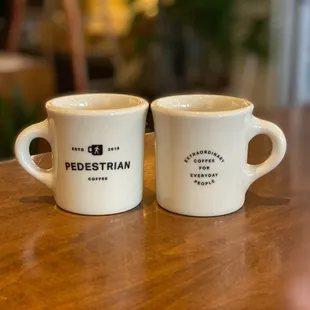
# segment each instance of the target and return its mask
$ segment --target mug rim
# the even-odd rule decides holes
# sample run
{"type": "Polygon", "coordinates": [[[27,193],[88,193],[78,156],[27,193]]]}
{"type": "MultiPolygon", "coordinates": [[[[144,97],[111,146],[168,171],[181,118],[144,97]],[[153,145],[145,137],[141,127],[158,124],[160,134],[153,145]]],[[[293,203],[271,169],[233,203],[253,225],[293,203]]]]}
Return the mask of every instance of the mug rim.
{"type": "Polygon", "coordinates": [[[133,113],[148,108],[149,104],[147,100],[141,97],[136,96],[127,94],[107,93],[84,93],[82,94],[74,94],[59,96],[48,100],[45,105],[47,111],[56,112],[54,113],[76,116],[80,115],[87,116],[117,115],[122,114],[133,113]],[[70,106],[64,107],[58,106],[54,104],[55,101],[72,99],[75,98],[81,98],[91,96],[96,97],[105,96],[114,97],[115,99],[126,98],[135,100],[137,103],[136,105],[121,108],[95,109],[97,108],[91,109],[87,109],[72,107],[68,107],[70,106]]]}
{"type": "Polygon", "coordinates": [[[208,116],[212,117],[223,116],[232,116],[241,114],[254,109],[254,105],[248,100],[243,98],[236,97],[223,95],[201,94],[193,94],[175,95],[159,98],[153,101],[150,106],[153,111],[160,112],[164,114],[178,116],[208,117],[208,116]],[[183,110],[176,108],[169,108],[169,107],[158,104],[163,101],[167,103],[171,102],[174,99],[184,99],[192,97],[191,98],[195,97],[216,98],[216,97],[229,100],[233,100],[237,101],[242,102],[245,106],[231,110],[207,111],[199,111],[183,110]]]}

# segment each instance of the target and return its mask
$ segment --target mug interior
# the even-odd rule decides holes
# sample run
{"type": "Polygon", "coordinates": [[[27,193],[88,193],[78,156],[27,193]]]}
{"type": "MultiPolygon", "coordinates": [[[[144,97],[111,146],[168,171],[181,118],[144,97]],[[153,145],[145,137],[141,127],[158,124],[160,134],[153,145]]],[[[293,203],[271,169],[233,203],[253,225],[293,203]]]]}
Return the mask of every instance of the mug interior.
{"type": "Polygon", "coordinates": [[[78,95],[72,95],[55,98],[50,100],[46,105],[48,109],[54,110],[58,110],[66,112],[75,111],[103,111],[120,110],[136,108],[149,104],[143,99],[138,97],[128,95],[114,94],[80,94],[78,95]]]}
{"type": "Polygon", "coordinates": [[[155,101],[151,106],[156,109],[156,107],[162,110],[169,110],[180,111],[208,113],[211,112],[226,112],[240,110],[249,108],[252,104],[248,101],[244,99],[226,96],[210,95],[182,95],[178,96],[174,96],[162,98],[155,101]]]}

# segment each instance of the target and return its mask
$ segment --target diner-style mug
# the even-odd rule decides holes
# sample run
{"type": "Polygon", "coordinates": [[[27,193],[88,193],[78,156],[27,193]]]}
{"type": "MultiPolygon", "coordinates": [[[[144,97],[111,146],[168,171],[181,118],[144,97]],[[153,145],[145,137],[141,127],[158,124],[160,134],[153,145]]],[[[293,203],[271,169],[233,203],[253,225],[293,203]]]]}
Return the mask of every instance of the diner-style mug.
{"type": "Polygon", "coordinates": [[[82,95],[73,95],[56,98],[47,102],[46,107],[48,116],[46,120],[40,123],[30,126],[21,133],[16,140],[15,149],[17,160],[26,171],[50,188],[54,194],[56,202],[61,208],[74,213],[92,215],[101,215],[117,213],[129,210],[137,206],[142,201],[143,185],[143,162],[145,122],[149,105],[144,99],[128,95],[110,94],[86,94],[82,95]],[[52,168],[47,170],[40,169],[33,161],[29,152],[29,145],[34,138],[44,138],[50,143],[52,152],[52,168]]]}
{"type": "Polygon", "coordinates": [[[282,161],[286,151],[286,140],[282,131],[274,124],[257,118],[252,115],[253,109],[253,104],[246,100],[232,97],[211,95],[183,95],[161,98],[150,104],[154,120],[156,151],[156,195],[158,204],[165,209],[176,213],[193,216],[217,216],[231,213],[239,209],[243,206],[247,189],[255,180],[272,170],[282,161]],[[255,135],[264,134],[270,137],[273,147],[270,157],[264,163],[257,165],[251,165],[247,164],[248,143],[255,135]]]}

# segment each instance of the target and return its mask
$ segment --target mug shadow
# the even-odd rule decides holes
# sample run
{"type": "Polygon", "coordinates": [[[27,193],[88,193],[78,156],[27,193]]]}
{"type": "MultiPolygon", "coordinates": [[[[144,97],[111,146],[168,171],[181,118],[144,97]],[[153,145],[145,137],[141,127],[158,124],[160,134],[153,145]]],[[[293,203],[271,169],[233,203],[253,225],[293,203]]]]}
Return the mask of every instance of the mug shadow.
{"type": "Polygon", "coordinates": [[[28,196],[26,197],[22,197],[19,201],[24,204],[43,204],[41,203],[52,205],[56,205],[56,204],[55,200],[53,196],[28,196]]]}
{"type": "Polygon", "coordinates": [[[280,206],[289,204],[290,200],[289,198],[279,197],[268,197],[262,196],[250,190],[249,190],[246,195],[245,203],[245,207],[265,206],[280,206]]]}
{"type": "Polygon", "coordinates": [[[155,191],[152,190],[146,187],[144,187],[143,194],[142,202],[146,205],[148,206],[153,204],[156,199],[156,195],[155,191]]]}

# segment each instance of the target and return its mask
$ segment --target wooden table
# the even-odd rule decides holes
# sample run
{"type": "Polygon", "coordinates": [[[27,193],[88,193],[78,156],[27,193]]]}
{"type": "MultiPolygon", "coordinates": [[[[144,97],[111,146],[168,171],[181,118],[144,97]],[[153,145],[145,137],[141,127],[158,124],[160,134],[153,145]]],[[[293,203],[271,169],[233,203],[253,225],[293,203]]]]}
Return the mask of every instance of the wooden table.
{"type": "MultiPolygon", "coordinates": [[[[265,117],[277,122],[285,131],[288,141],[288,152],[282,164],[275,170],[253,184],[248,192],[244,208],[234,214],[212,218],[192,218],[169,213],[157,206],[155,199],[155,182],[153,134],[145,135],[145,183],[143,203],[132,211],[117,215],[97,217],[72,215],[56,207],[50,191],[20,168],[15,161],[5,162],[0,165],[0,309],[82,309],[159,309],[194,309],[227,310],[310,309],[310,303],[305,297],[310,295],[310,110],[299,109],[276,113],[265,117]],[[306,303],[306,308],[296,308],[296,303],[306,303]]],[[[258,137],[250,146],[250,163],[261,162],[271,149],[268,138],[258,137]]],[[[35,158],[45,167],[50,160],[49,154],[35,158]]]]}

